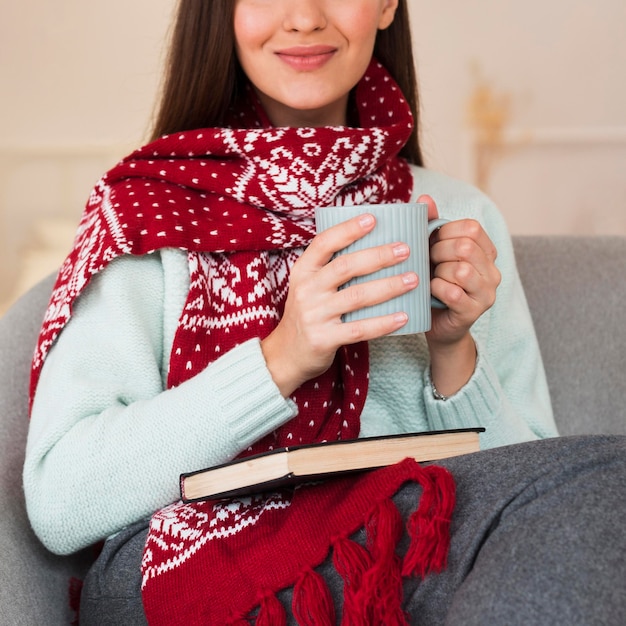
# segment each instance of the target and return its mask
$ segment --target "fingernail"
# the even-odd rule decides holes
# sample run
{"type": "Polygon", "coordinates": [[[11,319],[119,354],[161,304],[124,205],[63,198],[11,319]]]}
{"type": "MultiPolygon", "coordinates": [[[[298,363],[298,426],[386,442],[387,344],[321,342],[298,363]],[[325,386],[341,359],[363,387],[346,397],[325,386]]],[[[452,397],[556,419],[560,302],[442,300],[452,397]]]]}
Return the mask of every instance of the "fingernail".
{"type": "Polygon", "coordinates": [[[359,222],[362,227],[366,227],[370,226],[374,223],[374,219],[373,215],[369,214],[364,214],[359,218],[359,222]]]}
{"type": "Polygon", "coordinates": [[[405,257],[409,255],[410,251],[408,245],[404,244],[398,244],[400,245],[396,245],[393,249],[394,256],[399,257],[405,257]]]}
{"type": "Polygon", "coordinates": [[[402,280],[405,285],[410,285],[419,283],[418,282],[418,277],[416,273],[410,272],[411,273],[407,273],[402,276],[402,280]]]}
{"type": "Polygon", "coordinates": [[[408,320],[408,316],[406,313],[402,312],[394,315],[394,321],[398,323],[406,323],[408,320]]]}

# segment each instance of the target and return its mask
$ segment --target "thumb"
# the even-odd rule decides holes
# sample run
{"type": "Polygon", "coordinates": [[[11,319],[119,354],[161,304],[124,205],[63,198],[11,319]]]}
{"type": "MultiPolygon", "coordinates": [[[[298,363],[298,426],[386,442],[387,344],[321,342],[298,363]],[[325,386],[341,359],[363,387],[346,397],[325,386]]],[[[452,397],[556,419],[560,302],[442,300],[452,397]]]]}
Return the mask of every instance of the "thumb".
{"type": "Polygon", "coordinates": [[[438,210],[435,202],[431,196],[425,194],[421,195],[417,198],[417,203],[426,203],[428,206],[428,220],[438,219],[439,215],[438,210]]]}

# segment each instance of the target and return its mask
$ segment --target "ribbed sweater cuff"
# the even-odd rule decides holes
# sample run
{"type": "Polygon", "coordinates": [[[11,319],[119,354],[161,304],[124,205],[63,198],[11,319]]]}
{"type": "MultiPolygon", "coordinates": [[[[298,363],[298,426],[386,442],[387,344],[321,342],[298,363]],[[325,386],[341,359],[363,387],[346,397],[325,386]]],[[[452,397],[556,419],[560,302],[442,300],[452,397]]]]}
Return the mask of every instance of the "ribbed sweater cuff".
{"type": "Polygon", "coordinates": [[[231,350],[209,367],[213,387],[217,395],[216,399],[221,405],[225,422],[229,424],[241,448],[246,448],[297,415],[297,408],[295,404],[281,395],[268,370],[258,339],[251,339],[231,350]]]}
{"type": "Polygon", "coordinates": [[[426,368],[424,375],[424,398],[430,426],[433,430],[482,426],[488,429],[491,421],[501,413],[502,392],[500,383],[495,373],[484,358],[480,358],[480,350],[475,370],[471,378],[464,387],[445,401],[435,399],[432,392],[432,383],[430,375],[430,369],[426,368]]]}

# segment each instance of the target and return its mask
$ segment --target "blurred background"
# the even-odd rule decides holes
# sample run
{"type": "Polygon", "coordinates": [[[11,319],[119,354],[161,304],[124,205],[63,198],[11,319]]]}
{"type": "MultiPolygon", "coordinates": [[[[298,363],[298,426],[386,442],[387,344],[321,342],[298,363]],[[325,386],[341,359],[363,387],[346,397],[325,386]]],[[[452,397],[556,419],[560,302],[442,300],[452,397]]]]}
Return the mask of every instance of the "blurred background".
{"type": "MultiPolygon", "coordinates": [[[[622,34],[626,13],[625,0],[470,0],[409,0],[422,97],[424,145],[428,166],[478,185],[495,199],[514,234],[626,234],[626,39],[622,34]]],[[[0,0],[3,18],[0,24],[0,314],[35,281],[55,270],[68,251],[79,218],[91,187],[106,170],[147,138],[174,0],[26,0],[0,0]]]]}

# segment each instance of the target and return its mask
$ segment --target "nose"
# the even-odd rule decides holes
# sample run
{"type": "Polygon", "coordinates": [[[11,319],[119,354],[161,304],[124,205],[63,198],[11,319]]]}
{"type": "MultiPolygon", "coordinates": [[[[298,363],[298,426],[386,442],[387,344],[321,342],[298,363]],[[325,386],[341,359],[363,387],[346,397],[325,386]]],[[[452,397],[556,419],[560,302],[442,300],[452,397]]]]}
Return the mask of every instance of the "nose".
{"type": "Polygon", "coordinates": [[[308,32],[312,32],[322,30],[326,27],[327,23],[325,12],[323,8],[323,1],[319,0],[289,0],[286,4],[287,8],[284,15],[283,26],[287,31],[308,32]]]}

